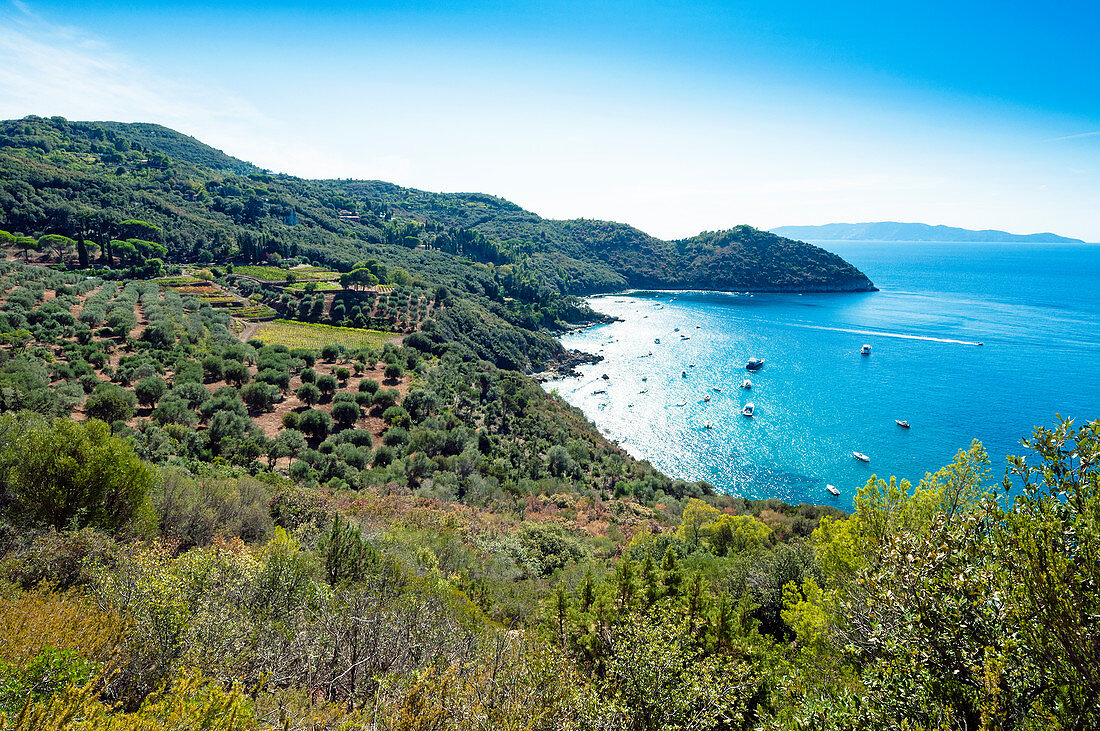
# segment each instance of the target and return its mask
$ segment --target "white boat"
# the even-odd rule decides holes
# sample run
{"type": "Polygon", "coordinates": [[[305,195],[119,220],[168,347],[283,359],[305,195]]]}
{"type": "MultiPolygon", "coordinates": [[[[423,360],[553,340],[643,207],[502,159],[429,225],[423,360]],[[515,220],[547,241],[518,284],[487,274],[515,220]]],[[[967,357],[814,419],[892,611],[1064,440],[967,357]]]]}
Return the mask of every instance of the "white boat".
{"type": "Polygon", "coordinates": [[[710,423],[709,421],[705,423],[705,428],[707,429],[711,429],[712,427],[711,421],[710,423]]]}
{"type": "Polygon", "coordinates": [[[753,371],[758,370],[763,367],[765,361],[763,359],[755,358],[751,358],[746,365],[747,370],[753,371]]]}
{"type": "Polygon", "coordinates": [[[911,428],[911,426],[907,420],[895,420],[896,424],[900,427],[907,429],[911,428]]]}
{"type": "Polygon", "coordinates": [[[835,496],[840,496],[840,491],[836,487],[830,484],[826,484],[826,490],[835,496]]]}
{"type": "Polygon", "coordinates": [[[750,380],[748,379],[744,379],[740,385],[741,388],[746,389],[750,389],[752,388],[752,384],[750,380]]]}
{"type": "Polygon", "coordinates": [[[710,395],[708,394],[703,397],[703,401],[705,402],[709,402],[710,400],[710,395]]]}
{"type": "Polygon", "coordinates": [[[861,452],[853,451],[852,456],[856,459],[863,462],[869,462],[870,458],[866,455],[861,452]]]}
{"type": "Polygon", "coordinates": [[[721,388],[719,387],[712,387],[712,390],[716,392],[721,392],[721,388]]]}
{"type": "Polygon", "coordinates": [[[752,417],[754,413],[754,405],[751,401],[744,406],[742,410],[742,414],[747,417],[752,417]]]}
{"type": "Polygon", "coordinates": [[[871,344],[864,344],[860,351],[862,355],[871,355],[871,344]]]}

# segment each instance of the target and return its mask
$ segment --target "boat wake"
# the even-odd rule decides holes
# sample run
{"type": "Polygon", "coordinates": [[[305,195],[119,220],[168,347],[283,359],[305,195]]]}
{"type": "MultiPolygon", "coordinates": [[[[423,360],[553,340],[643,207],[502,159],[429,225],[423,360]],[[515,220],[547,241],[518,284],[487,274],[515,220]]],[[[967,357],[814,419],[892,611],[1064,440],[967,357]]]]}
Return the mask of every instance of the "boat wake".
{"type": "Polygon", "coordinates": [[[794,326],[811,329],[867,335],[926,341],[973,346],[981,346],[980,342],[946,338],[900,333],[894,333],[870,330],[852,329],[830,327],[796,323],[787,323],[794,326]]]}

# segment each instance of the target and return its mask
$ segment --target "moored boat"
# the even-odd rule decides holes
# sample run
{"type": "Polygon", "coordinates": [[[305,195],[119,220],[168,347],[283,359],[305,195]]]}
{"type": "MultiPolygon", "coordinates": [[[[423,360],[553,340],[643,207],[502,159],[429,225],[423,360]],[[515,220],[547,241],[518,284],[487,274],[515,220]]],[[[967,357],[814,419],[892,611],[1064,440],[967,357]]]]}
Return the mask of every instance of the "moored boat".
{"type": "Polygon", "coordinates": [[[862,355],[870,355],[871,351],[871,344],[864,344],[860,351],[862,355]]]}
{"type": "Polygon", "coordinates": [[[765,362],[763,359],[755,358],[750,358],[746,365],[746,369],[752,371],[758,370],[763,367],[765,362]]]}
{"type": "Polygon", "coordinates": [[[748,379],[744,379],[740,385],[740,387],[747,390],[752,388],[752,384],[750,380],[748,379]]]}
{"type": "Polygon", "coordinates": [[[852,451],[852,456],[856,459],[863,462],[869,462],[870,458],[862,452],[852,451]]]}
{"type": "Polygon", "coordinates": [[[755,408],[753,403],[749,402],[744,406],[742,410],[742,414],[747,417],[753,417],[755,408]]]}
{"type": "Polygon", "coordinates": [[[826,490],[835,496],[840,496],[840,491],[836,487],[830,484],[826,484],[826,490]]]}

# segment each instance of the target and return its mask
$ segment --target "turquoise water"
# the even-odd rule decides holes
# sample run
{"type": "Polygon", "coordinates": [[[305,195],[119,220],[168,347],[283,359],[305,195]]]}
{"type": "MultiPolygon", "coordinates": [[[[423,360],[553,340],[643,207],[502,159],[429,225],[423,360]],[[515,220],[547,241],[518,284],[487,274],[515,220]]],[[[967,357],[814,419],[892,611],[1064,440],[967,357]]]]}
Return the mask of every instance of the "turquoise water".
{"type": "Polygon", "coordinates": [[[546,384],[587,414],[604,434],[671,476],[707,481],[723,491],[755,498],[769,497],[850,507],[856,490],[873,474],[917,479],[945,464],[974,438],[983,441],[1000,476],[1006,455],[1021,453],[1020,441],[1038,424],[1052,424],[1057,413],[1084,421],[1100,417],[1100,246],[847,242],[821,242],[866,272],[882,291],[856,294],[751,295],[705,292],[640,292],[591,298],[593,308],[624,320],[563,336],[566,347],[602,354],[606,360],[580,369],[582,376],[546,384]],[[766,359],[764,369],[748,374],[743,365],[752,356],[766,359]],[[741,407],[754,401],[756,416],[743,418],[741,407]],[[869,455],[869,464],[853,459],[853,450],[869,455]],[[750,392],[738,387],[746,376],[754,383],[750,392]],[[842,493],[833,498],[824,485],[833,483],[842,493]],[[863,343],[873,345],[870,357],[859,355],[863,343]],[[909,420],[912,429],[898,428],[894,419],[909,420]]]}

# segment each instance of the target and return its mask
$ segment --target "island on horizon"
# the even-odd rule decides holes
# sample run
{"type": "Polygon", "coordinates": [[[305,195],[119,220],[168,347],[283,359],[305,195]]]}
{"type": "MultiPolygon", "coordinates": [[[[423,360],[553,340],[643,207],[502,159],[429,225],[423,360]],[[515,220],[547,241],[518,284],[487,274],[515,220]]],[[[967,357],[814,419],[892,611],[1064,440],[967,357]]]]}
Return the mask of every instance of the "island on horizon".
{"type": "Polygon", "coordinates": [[[782,226],[770,229],[771,233],[788,238],[806,241],[847,241],[950,242],[969,243],[973,242],[994,243],[1087,243],[1080,239],[1061,236],[1050,232],[1027,234],[1015,234],[996,229],[976,230],[938,225],[884,221],[880,222],[850,223],[833,223],[821,225],[795,226],[782,226]]]}

